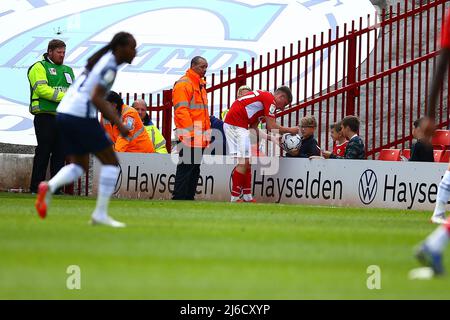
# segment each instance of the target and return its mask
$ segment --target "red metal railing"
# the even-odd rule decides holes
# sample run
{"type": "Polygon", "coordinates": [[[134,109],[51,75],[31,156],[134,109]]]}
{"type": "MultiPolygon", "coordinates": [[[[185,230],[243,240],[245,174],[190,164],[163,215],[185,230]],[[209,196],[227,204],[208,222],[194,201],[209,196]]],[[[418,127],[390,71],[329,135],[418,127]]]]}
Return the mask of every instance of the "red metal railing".
{"type": "MultiPolygon", "coordinates": [[[[211,114],[218,115],[234,101],[236,89],[245,83],[255,89],[272,90],[281,85],[287,85],[292,89],[294,96],[293,105],[278,114],[282,124],[290,126],[299,124],[300,118],[308,114],[316,116],[318,124],[317,140],[324,150],[332,147],[329,137],[329,125],[351,114],[359,116],[361,120],[360,134],[365,139],[368,158],[373,158],[382,148],[399,147],[405,148],[405,144],[411,141],[412,124],[414,120],[425,114],[427,107],[426,95],[429,89],[429,81],[435,68],[440,28],[440,20],[444,17],[446,0],[426,1],[406,1],[402,4],[382,11],[380,17],[368,15],[353,22],[313,37],[296,43],[246,62],[241,67],[237,65],[234,70],[230,68],[211,75],[208,79],[210,85],[208,89],[211,114]]],[[[448,125],[447,93],[449,84],[445,84],[441,94],[438,113],[439,127],[448,125]]],[[[171,90],[163,92],[166,98],[164,108],[171,106],[171,90]]],[[[172,125],[172,121],[167,114],[163,127],[172,125]]],[[[170,131],[165,131],[168,144],[170,141],[170,131]]]]}
{"type": "MultiPolygon", "coordinates": [[[[341,119],[346,115],[358,115],[361,120],[360,135],[365,139],[367,156],[373,159],[382,148],[404,148],[412,139],[412,124],[414,120],[425,114],[428,106],[426,97],[429,90],[431,76],[435,68],[439,45],[440,22],[443,18],[448,0],[405,1],[382,11],[380,15],[362,17],[348,25],[339,26],[312,37],[259,57],[234,68],[229,68],[209,77],[208,95],[211,113],[217,116],[235,100],[236,91],[239,86],[246,84],[254,89],[273,90],[281,85],[288,85],[293,92],[294,99],[292,105],[277,115],[282,125],[297,126],[304,115],[314,115],[318,121],[317,140],[323,149],[330,149],[329,125],[341,119]]],[[[139,97],[147,100],[150,114],[166,138],[168,150],[171,150],[172,124],[172,113],[171,90],[167,90],[160,94],[126,94],[125,100],[128,104],[139,97]]],[[[443,85],[436,114],[440,128],[449,125],[448,82],[443,85]]]]}

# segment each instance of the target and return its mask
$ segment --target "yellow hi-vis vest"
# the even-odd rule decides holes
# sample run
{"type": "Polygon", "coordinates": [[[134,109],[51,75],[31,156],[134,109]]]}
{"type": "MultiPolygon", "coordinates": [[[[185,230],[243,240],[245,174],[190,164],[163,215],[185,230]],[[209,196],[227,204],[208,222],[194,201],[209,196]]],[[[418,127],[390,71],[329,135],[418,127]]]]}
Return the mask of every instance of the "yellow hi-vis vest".
{"type": "Polygon", "coordinates": [[[149,136],[153,143],[154,147],[156,153],[167,154],[168,152],[166,148],[166,141],[161,133],[158,128],[154,125],[147,125],[149,126],[145,126],[145,128],[149,136]]]}

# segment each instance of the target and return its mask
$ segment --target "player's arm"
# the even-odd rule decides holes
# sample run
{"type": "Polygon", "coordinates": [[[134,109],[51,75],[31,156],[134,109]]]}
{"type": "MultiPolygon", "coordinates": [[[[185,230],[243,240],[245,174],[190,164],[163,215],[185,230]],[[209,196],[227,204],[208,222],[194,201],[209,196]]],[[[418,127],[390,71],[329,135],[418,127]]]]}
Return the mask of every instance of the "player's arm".
{"type": "Polygon", "coordinates": [[[429,95],[427,116],[432,119],[435,119],[435,114],[437,102],[439,96],[439,92],[445,76],[448,66],[450,58],[450,48],[442,48],[439,56],[436,71],[433,78],[429,95]]]}
{"type": "Polygon", "coordinates": [[[286,127],[279,125],[276,121],[274,117],[266,116],[265,115],[266,124],[268,131],[276,130],[279,134],[283,134],[287,133],[292,134],[298,134],[299,132],[299,127],[286,127]]]}
{"type": "Polygon", "coordinates": [[[129,134],[129,130],[121,122],[119,117],[114,109],[109,102],[104,99],[106,92],[106,88],[101,85],[97,85],[94,89],[92,94],[91,101],[103,115],[105,117],[113,124],[115,124],[119,130],[122,136],[126,136],[129,134]]]}

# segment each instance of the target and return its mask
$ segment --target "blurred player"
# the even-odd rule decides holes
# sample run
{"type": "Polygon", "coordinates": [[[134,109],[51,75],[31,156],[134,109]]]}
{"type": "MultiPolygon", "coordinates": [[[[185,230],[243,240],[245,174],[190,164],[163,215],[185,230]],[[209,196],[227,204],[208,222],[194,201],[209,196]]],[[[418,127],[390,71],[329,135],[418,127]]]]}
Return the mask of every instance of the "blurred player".
{"type": "Polygon", "coordinates": [[[89,168],[89,154],[92,153],[103,163],[100,170],[99,187],[96,207],[93,213],[91,223],[106,225],[113,227],[124,227],[125,225],[109,217],[107,211],[109,201],[114,189],[119,173],[118,160],[110,141],[101,127],[97,117],[98,110],[117,127],[122,136],[127,136],[129,131],[120,120],[117,114],[105,97],[113,85],[119,65],[123,63],[131,63],[136,54],[136,41],[130,33],[120,32],[115,35],[109,44],[90,57],[84,71],[77,80],[70,88],[58,108],[57,122],[60,128],[66,152],[70,157],[72,163],[63,167],[49,182],[43,182],[39,185],[37,198],[35,206],[40,217],[45,219],[51,195],[60,187],[75,181],[89,168]]]}
{"type": "Polygon", "coordinates": [[[251,187],[251,168],[250,161],[251,153],[250,128],[254,129],[258,135],[258,125],[261,120],[265,118],[267,130],[278,130],[279,134],[289,133],[297,134],[300,128],[296,127],[289,128],[280,126],[275,120],[275,111],[278,109],[282,110],[284,107],[292,102],[292,93],[288,87],[283,86],[277,89],[274,94],[266,91],[255,90],[239,98],[233,103],[228,112],[225,119],[224,127],[229,153],[238,159],[238,163],[232,173],[232,183],[231,202],[255,202],[252,196],[251,187]]]}
{"type": "MultiPolygon", "coordinates": [[[[421,263],[433,269],[434,275],[442,275],[444,272],[442,261],[442,254],[448,242],[450,235],[450,220],[446,220],[445,213],[445,207],[450,197],[450,164],[439,185],[435,208],[431,220],[433,223],[442,224],[439,228],[432,233],[421,245],[416,254],[416,256],[421,263]]],[[[431,136],[435,130],[435,111],[440,89],[444,79],[445,74],[448,68],[450,59],[450,10],[449,10],[444,21],[441,33],[441,49],[435,74],[431,85],[431,89],[429,97],[428,112],[424,127],[426,136],[431,136]]]]}

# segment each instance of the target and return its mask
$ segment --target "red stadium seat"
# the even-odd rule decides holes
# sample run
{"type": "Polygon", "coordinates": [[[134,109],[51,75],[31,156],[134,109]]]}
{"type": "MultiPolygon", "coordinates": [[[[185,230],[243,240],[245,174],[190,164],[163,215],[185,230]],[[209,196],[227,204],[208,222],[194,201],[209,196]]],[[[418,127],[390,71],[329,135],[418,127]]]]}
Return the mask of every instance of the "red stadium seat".
{"type": "Polygon", "coordinates": [[[387,161],[399,161],[402,159],[400,158],[401,150],[399,149],[382,149],[378,158],[378,160],[387,161]]]}
{"type": "Polygon", "coordinates": [[[446,163],[450,161],[450,150],[445,150],[443,153],[442,158],[441,156],[440,162],[444,162],[446,163]]]}
{"type": "Polygon", "coordinates": [[[402,154],[405,158],[410,159],[411,155],[411,150],[409,149],[404,149],[403,151],[402,149],[402,154]]]}
{"type": "Polygon", "coordinates": [[[434,149],[444,150],[449,148],[450,146],[450,130],[436,130],[434,135],[432,139],[432,142],[434,149]]]}
{"type": "Polygon", "coordinates": [[[434,150],[434,162],[441,162],[441,159],[443,155],[444,151],[442,150],[434,150]]]}

